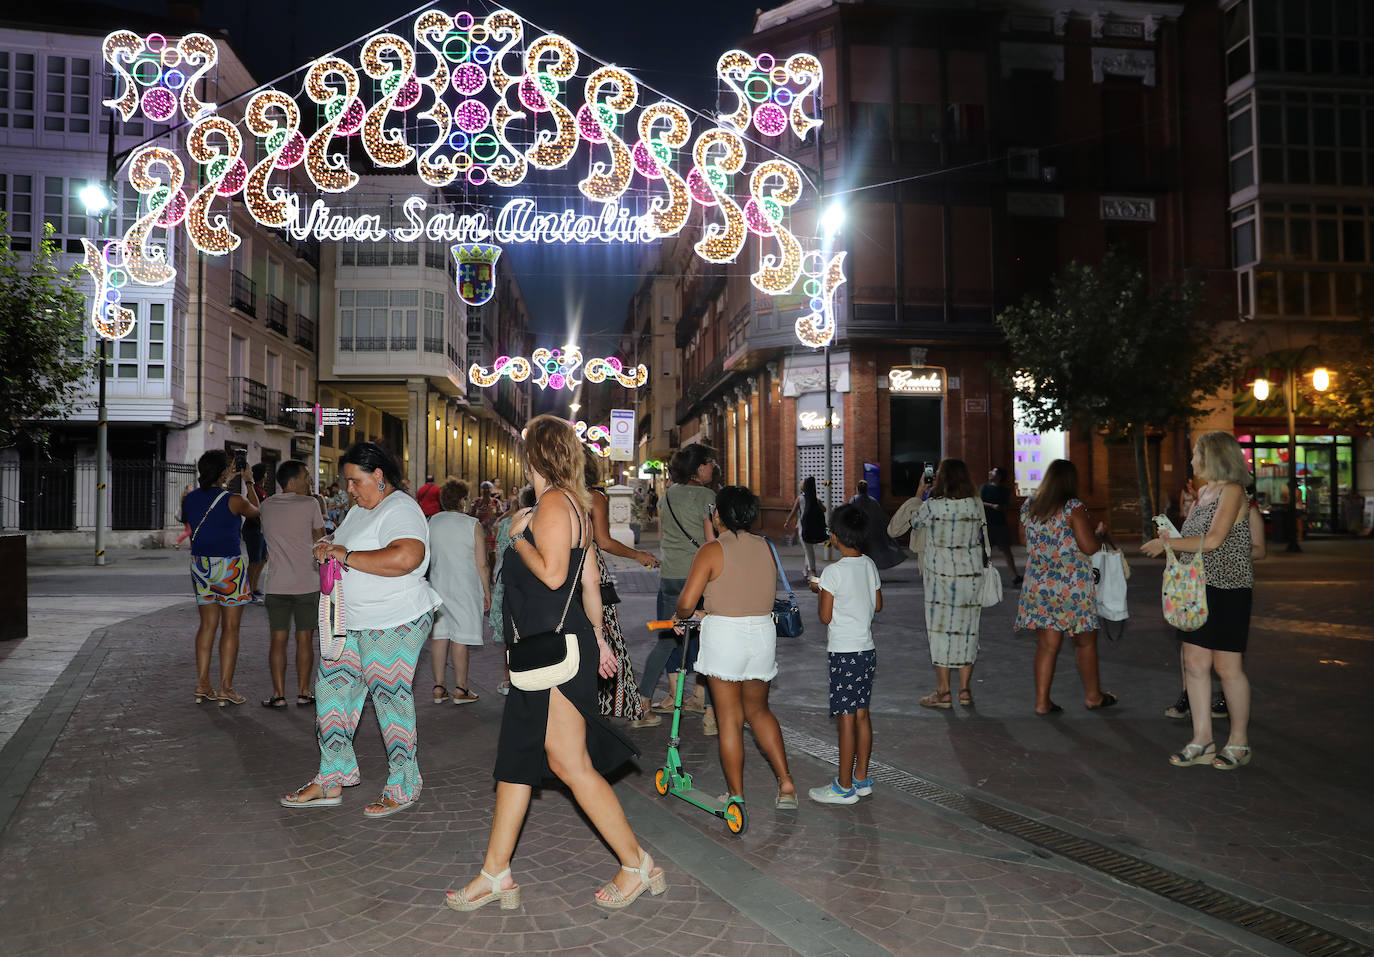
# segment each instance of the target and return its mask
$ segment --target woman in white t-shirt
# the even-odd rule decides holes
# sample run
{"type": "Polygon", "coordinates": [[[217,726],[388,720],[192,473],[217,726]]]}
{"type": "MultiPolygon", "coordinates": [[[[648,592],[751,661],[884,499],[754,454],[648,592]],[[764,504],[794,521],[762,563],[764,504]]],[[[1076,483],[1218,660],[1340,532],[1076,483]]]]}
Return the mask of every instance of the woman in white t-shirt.
{"type": "Polygon", "coordinates": [[[450,698],[445,682],[448,660],[453,661],[454,691],[451,698],[455,706],[475,702],[480,697],[468,689],[469,647],[481,646],[484,615],[491,608],[491,588],[485,533],[477,519],[465,513],[468,487],[464,482],[449,479],[439,491],[441,511],[429,518],[431,550],[429,581],[442,598],[444,604],[436,611],[430,646],[434,676],[433,701],[439,705],[450,698]]]}
{"type": "Polygon", "coordinates": [[[435,610],[443,602],[424,577],[430,561],[427,519],[414,499],[400,491],[402,478],[397,462],[378,445],[366,441],[350,447],[339,460],[356,507],[350,510],[331,541],[322,541],[313,548],[316,562],[338,559],[345,569],[340,585],[347,636],[344,649],[338,660],[321,662],[316,685],[318,738],[320,749],[320,772],[305,786],[280,800],[285,807],[324,807],[342,804],[341,789],[361,782],[352,740],[366,698],[370,693],[389,757],[389,776],[380,799],[364,808],[365,817],[383,818],[416,804],[422,784],[418,763],[412,683],[416,664],[431,630],[435,610]]]}

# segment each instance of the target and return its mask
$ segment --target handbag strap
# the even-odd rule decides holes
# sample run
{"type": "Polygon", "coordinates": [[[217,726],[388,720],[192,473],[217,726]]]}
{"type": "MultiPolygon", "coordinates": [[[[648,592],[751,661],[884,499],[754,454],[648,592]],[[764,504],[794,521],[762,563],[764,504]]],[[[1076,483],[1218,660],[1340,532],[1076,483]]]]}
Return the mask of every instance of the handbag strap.
{"type": "Polygon", "coordinates": [[[992,555],[987,522],[983,521],[981,524],[981,531],[984,550],[984,567],[991,566],[992,555]]]}
{"type": "Polygon", "coordinates": [[[215,507],[223,498],[229,494],[227,490],[221,490],[220,494],[214,500],[204,514],[193,531],[191,537],[191,542],[194,544],[195,537],[215,507]]]}
{"type": "MultiPolygon", "coordinates": [[[[563,628],[570,607],[572,595],[577,589],[577,583],[582,571],[587,551],[591,547],[586,541],[586,517],[582,510],[578,509],[574,500],[574,509],[579,516],[579,539],[583,546],[577,569],[574,575],[572,588],[570,587],[563,611],[557,626],[553,631],[560,632],[563,628]]],[[[521,638],[512,613],[511,622],[515,642],[520,642],[521,638]]],[[[569,494],[565,490],[564,495],[569,494]]],[[[568,495],[571,502],[573,499],[568,495]]]]}
{"type": "Polygon", "coordinates": [[[770,539],[765,538],[766,543],[767,542],[775,560],[775,566],[779,578],[782,582],[792,603],[795,604],[796,600],[792,589],[783,572],[779,556],[777,551],[770,539]]]}
{"type": "Polygon", "coordinates": [[[677,517],[672,507],[669,497],[669,492],[665,491],[663,499],[672,518],[682,532],[694,546],[699,549],[702,547],[696,540],[686,529],[677,517]]]}

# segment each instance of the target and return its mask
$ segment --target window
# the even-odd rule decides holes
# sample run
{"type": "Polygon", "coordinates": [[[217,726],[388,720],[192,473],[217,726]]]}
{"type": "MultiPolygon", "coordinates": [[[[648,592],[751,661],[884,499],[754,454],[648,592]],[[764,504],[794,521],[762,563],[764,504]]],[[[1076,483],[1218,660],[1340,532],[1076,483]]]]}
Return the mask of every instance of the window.
{"type": "Polygon", "coordinates": [[[412,243],[392,243],[390,247],[392,266],[418,266],[418,247],[412,243]]]}
{"type": "Polygon", "coordinates": [[[24,53],[0,51],[0,128],[35,129],[35,56],[30,53],[24,53]]]}
{"type": "Polygon", "coordinates": [[[1260,154],[1260,180],[1265,183],[1359,187],[1374,182],[1374,153],[1366,159],[1365,144],[1374,128],[1374,96],[1297,91],[1266,91],[1259,94],[1258,135],[1260,154]]]}
{"type": "MultiPolygon", "coordinates": [[[[1263,257],[1266,262],[1311,262],[1354,265],[1362,265],[1370,262],[1369,232],[1374,223],[1374,209],[1356,205],[1337,206],[1324,204],[1268,202],[1264,204],[1262,223],[1262,239],[1263,257]]],[[[1249,215],[1253,216],[1253,206],[1248,206],[1249,215]]]]}
{"type": "Polygon", "coordinates": [[[424,348],[426,352],[442,353],[444,349],[444,333],[445,319],[443,294],[427,290],[424,292],[425,308],[425,339],[424,348]]]}
{"type": "Polygon", "coordinates": [[[78,179],[65,180],[60,177],[44,177],[43,219],[54,227],[55,233],[54,240],[62,251],[69,253],[83,253],[81,238],[92,235],[84,205],[79,196],[80,190],[85,186],[85,181],[78,179]]]}
{"type": "Polygon", "coordinates": [[[391,349],[404,351],[415,350],[416,342],[419,307],[419,290],[392,290],[390,294],[391,306],[391,349]]]}
{"type": "Polygon", "coordinates": [[[441,270],[445,268],[445,262],[447,258],[447,248],[437,243],[430,242],[426,244],[425,251],[425,266],[429,268],[441,270]]]}
{"type": "Polygon", "coordinates": [[[231,333],[229,365],[230,377],[244,377],[246,373],[246,359],[247,339],[231,333]]]}
{"type": "MultiPolygon", "coordinates": [[[[1360,74],[1359,21],[1362,14],[1365,18],[1365,30],[1370,29],[1369,14],[1364,5],[1341,0],[1253,0],[1256,47],[1256,67],[1260,70],[1328,74],[1339,71],[1353,75],[1360,74]]],[[[1367,43],[1364,52],[1367,71],[1373,50],[1367,43]]],[[[1228,12],[1228,50],[1231,42],[1231,20],[1228,12]]]]}
{"type": "Polygon", "coordinates": [[[660,367],[664,376],[672,376],[674,369],[673,350],[665,349],[661,351],[660,367]]]}
{"type": "Polygon", "coordinates": [[[340,245],[340,266],[354,266],[356,263],[356,253],[354,245],[350,243],[344,243],[340,245]]]}
{"type": "Polygon", "coordinates": [[[1233,267],[1239,268],[1256,261],[1255,228],[1255,205],[1251,204],[1233,213],[1232,237],[1233,267]]]}
{"type": "Polygon", "coordinates": [[[1255,184],[1254,153],[1254,114],[1250,99],[1246,98],[1229,119],[1228,130],[1230,157],[1230,183],[1232,193],[1238,192],[1255,184]]]}
{"type": "MultiPolygon", "coordinates": [[[[339,347],[341,351],[384,351],[388,350],[410,351],[417,348],[416,340],[420,309],[420,291],[415,289],[385,290],[345,290],[339,290],[339,347]]],[[[443,316],[442,294],[434,294],[440,323],[443,316]]]]}
{"type": "Polygon", "coordinates": [[[8,218],[7,227],[11,237],[12,248],[17,251],[29,251],[33,248],[34,226],[32,213],[33,205],[33,177],[28,175],[0,173],[0,210],[6,213],[8,218]]]}
{"type": "Polygon", "coordinates": [[[111,345],[107,352],[107,376],[119,380],[138,380],[142,374],[151,380],[165,380],[165,340],[166,336],[165,303],[146,303],[135,300],[125,300],[124,305],[136,314],[133,329],[129,334],[111,345]]]}
{"type": "Polygon", "coordinates": [[[265,383],[269,391],[276,391],[280,384],[280,372],[281,364],[280,355],[267,350],[265,365],[265,383]]]}
{"type": "Polygon", "coordinates": [[[856,136],[868,136],[883,139],[891,136],[891,120],[889,103],[850,102],[851,129],[856,136]]]}
{"type": "Polygon", "coordinates": [[[89,58],[48,55],[45,59],[44,131],[52,132],[90,133],[91,128],[91,62],[89,58]]]}
{"type": "Polygon", "coordinates": [[[1250,53],[1250,0],[1242,0],[1224,14],[1224,29],[1226,53],[1226,75],[1227,83],[1234,83],[1251,72],[1250,53]]]}

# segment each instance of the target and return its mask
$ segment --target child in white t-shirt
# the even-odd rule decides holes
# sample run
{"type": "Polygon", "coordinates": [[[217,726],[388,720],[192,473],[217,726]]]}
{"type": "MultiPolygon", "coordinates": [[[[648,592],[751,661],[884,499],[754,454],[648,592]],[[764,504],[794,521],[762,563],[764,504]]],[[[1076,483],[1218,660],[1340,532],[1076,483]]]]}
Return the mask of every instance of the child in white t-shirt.
{"type": "Polygon", "coordinates": [[[873,792],[868,768],[872,747],[872,729],[869,706],[877,659],[871,628],[873,616],[882,609],[881,583],[875,564],[860,551],[868,530],[867,515],[858,507],[846,504],[834,510],[830,522],[830,542],[844,557],[824,569],[819,578],[810,579],[810,589],[819,595],[818,611],[821,622],[828,625],[829,694],[831,715],[837,718],[839,774],[830,784],[809,790],[810,798],[824,804],[852,804],[873,792]]]}

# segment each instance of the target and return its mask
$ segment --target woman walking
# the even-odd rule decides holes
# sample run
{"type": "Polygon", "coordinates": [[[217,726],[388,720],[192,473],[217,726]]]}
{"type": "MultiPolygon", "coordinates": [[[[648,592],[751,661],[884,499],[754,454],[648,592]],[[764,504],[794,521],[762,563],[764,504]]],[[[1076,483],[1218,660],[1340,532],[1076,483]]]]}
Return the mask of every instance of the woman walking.
{"type": "Polygon", "coordinates": [[[795,521],[798,527],[806,558],[804,577],[809,578],[819,573],[815,547],[828,541],[826,511],[817,494],[815,477],[809,476],[804,479],[800,492],[784,522],[784,530],[795,521]]]}
{"type": "Polygon", "coordinates": [[[492,482],[484,481],[479,486],[479,493],[477,498],[471,505],[470,513],[480,524],[484,532],[487,555],[487,562],[490,566],[495,550],[495,537],[494,528],[501,515],[501,502],[492,496],[492,482]]]}
{"type": "Polygon", "coordinates": [[[428,580],[444,602],[436,611],[430,641],[431,662],[434,675],[433,702],[438,705],[451,698],[445,683],[448,661],[452,663],[454,678],[453,705],[476,702],[479,696],[468,689],[470,647],[481,647],[483,617],[491,606],[491,588],[485,535],[477,519],[464,513],[468,492],[466,483],[450,479],[437,491],[441,511],[429,518],[430,561],[428,580]]]}
{"type": "Polygon", "coordinates": [[[1178,632],[1193,733],[1189,743],[1170,757],[1170,763],[1178,767],[1207,763],[1220,770],[1233,770],[1249,763],[1253,753],[1248,741],[1251,689],[1243,667],[1243,656],[1247,648],[1253,592],[1251,513],[1244,488],[1251,476],[1240,445],[1229,432],[1211,430],[1196,441],[1192,461],[1194,473],[1204,483],[1184,523],[1181,538],[1169,540],[1165,531],[1142,547],[1143,553],[1157,558],[1168,544],[1185,563],[1192,559],[1192,553],[1201,552],[1206,575],[1207,621],[1193,632],[1178,632]],[[1220,678],[1230,725],[1228,743],[1218,751],[1213,740],[1210,674],[1214,668],[1220,678]]]}
{"type": "Polygon", "coordinates": [[[706,616],[701,624],[701,647],[696,669],[709,680],[719,731],[719,756],[730,797],[743,797],[744,723],[748,723],[779,781],[774,807],[795,810],[798,798],[788,765],[780,727],[767,702],[772,681],[778,670],[775,657],[776,629],[772,614],[778,569],[767,541],[749,532],[758,516],[758,498],[743,486],[726,486],[716,495],[716,540],[699,550],[673,613],[678,620],[694,617],[698,600],[704,596],[706,616]]]}
{"type": "Polygon", "coordinates": [[[472,911],[496,899],[504,910],[519,907],[519,887],[511,874],[511,860],[535,787],[552,775],[568,786],[581,809],[620,861],[620,870],[593,898],[597,905],[615,910],[629,905],[647,889],[656,896],[666,889],[665,875],[639,843],[605,774],[635,755],[634,747],[602,720],[597,705],[596,677],[613,675],[616,660],[604,637],[600,589],[587,552],[596,550],[590,538],[580,439],[566,422],[548,414],[530,421],[525,432],[525,463],[538,500],[535,509],[519,514],[512,524],[513,543],[503,559],[507,628],[513,640],[554,630],[577,634],[578,670],[572,678],[549,690],[527,692],[513,687],[507,697],[499,735],[495,770],[496,802],[488,845],[480,875],[464,888],[447,892],[447,905],[459,911],[472,911]]]}
{"type": "Polygon", "coordinates": [[[316,683],[317,735],[320,753],[319,772],[308,784],[280,800],[285,807],[327,807],[342,804],[341,789],[362,781],[352,743],[366,698],[370,695],[388,753],[388,778],[380,798],[363,809],[368,818],[388,817],[417,803],[422,788],[412,686],[415,668],[431,630],[435,610],[443,602],[424,577],[429,563],[429,529],[418,503],[401,490],[401,472],[395,460],[376,443],[364,442],[351,446],[339,460],[354,503],[331,541],[320,541],[313,550],[317,563],[333,558],[343,565],[342,602],[347,632],[343,652],[336,661],[321,661],[316,683]]]}
{"type": "MultiPolygon", "coordinates": [[[[617,668],[614,676],[598,681],[598,701],[601,714],[635,720],[643,719],[647,712],[637,689],[626,643],[619,624],[615,605],[603,602],[603,621],[606,639],[617,659],[617,668]]],[[[598,472],[595,454],[584,446],[584,477],[591,501],[590,518],[596,550],[598,582],[607,582],[611,576],[603,556],[603,552],[634,560],[648,568],[658,568],[659,560],[650,553],[628,547],[611,536],[609,525],[609,499],[606,492],[598,483],[598,472]]]]}
{"type": "MultiPolygon", "coordinates": [[[[716,537],[710,513],[715,508],[715,495],[707,486],[715,467],[713,451],[695,443],[678,451],[668,465],[673,484],[661,498],[661,545],[662,559],[655,617],[665,619],[671,615],[686,582],[691,565],[699,549],[716,537]]],[[[646,710],[662,673],[669,670],[669,696],[653,706],[654,712],[671,713],[673,706],[681,647],[671,635],[660,637],[652,649],[640,678],[638,690],[646,710]]],[[[708,736],[716,732],[716,720],[703,688],[701,696],[684,694],[684,710],[703,713],[703,730],[708,736]]],[[[697,655],[698,639],[694,635],[687,643],[687,671],[691,671],[697,655]]],[[[646,714],[633,723],[633,727],[655,726],[662,721],[654,715],[646,714]]]]}
{"type": "MultiPolygon", "coordinates": [[[[517,514],[512,510],[497,522],[495,532],[495,550],[491,606],[488,617],[493,630],[493,640],[501,645],[505,643],[503,560],[512,540],[510,527],[517,514]]],[[[515,496],[516,503],[520,509],[531,509],[535,503],[533,487],[526,485],[515,496]]],[[[503,696],[510,692],[509,671],[506,667],[503,678],[496,689],[503,696]]]]}
{"type": "Polygon", "coordinates": [[[1100,524],[1095,535],[1087,511],[1077,496],[1078,475],[1075,465],[1063,459],[1050,462],[1038,491],[1021,507],[1021,522],[1028,551],[1025,578],[1019,598],[1015,629],[1033,629],[1037,636],[1034,668],[1036,713],[1044,716],[1064,710],[1049,697],[1057,658],[1064,635],[1069,635],[1075,648],[1076,663],[1084,686],[1086,708],[1093,711],[1116,705],[1117,696],[1100,688],[1097,645],[1097,614],[1091,557],[1107,539],[1106,528],[1100,524]]]}
{"type": "MultiPolygon", "coordinates": [[[[951,709],[951,668],[959,671],[958,701],[962,707],[974,706],[970,679],[978,654],[981,611],[980,590],[983,566],[991,556],[984,557],[983,538],[984,513],[964,461],[946,458],[938,467],[928,498],[923,501],[912,521],[912,528],[926,530],[922,560],[925,620],[931,658],[937,677],[937,690],[918,700],[923,707],[951,709]]],[[[915,497],[922,498],[928,484],[923,476],[915,497]]]]}
{"type": "Polygon", "coordinates": [[[247,586],[247,564],[242,555],[240,536],[244,518],[257,518],[259,503],[245,463],[235,471],[224,451],[212,450],[202,454],[197,464],[199,488],[186,493],[181,511],[191,529],[191,571],[200,621],[195,640],[197,679],[194,702],[217,701],[220,707],[243,704],[247,700],[232,689],[239,643],[239,629],[244,606],[252,601],[247,586]],[[220,679],[219,689],[211,688],[210,667],[217,629],[219,633],[220,679]],[[226,490],[226,486],[235,476],[242,479],[246,497],[226,490]]]}

